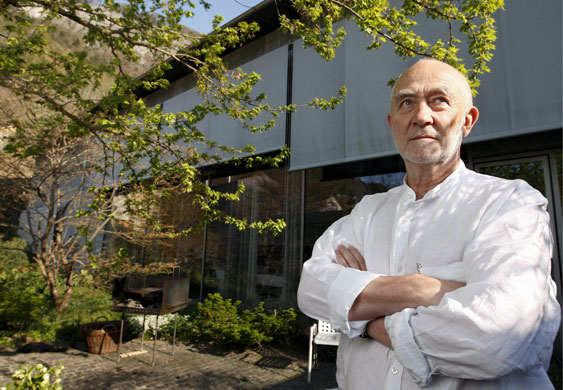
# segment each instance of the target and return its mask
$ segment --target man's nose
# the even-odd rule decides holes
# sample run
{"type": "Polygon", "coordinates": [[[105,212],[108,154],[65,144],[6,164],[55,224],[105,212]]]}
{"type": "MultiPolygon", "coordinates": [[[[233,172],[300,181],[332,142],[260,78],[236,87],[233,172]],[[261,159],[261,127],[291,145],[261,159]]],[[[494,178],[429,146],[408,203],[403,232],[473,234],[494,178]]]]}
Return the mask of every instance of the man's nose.
{"type": "Polygon", "coordinates": [[[433,122],[432,110],[431,109],[426,102],[421,102],[416,105],[413,120],[414,124],[418,125],[422,127],[432,124],[433,122]]]}

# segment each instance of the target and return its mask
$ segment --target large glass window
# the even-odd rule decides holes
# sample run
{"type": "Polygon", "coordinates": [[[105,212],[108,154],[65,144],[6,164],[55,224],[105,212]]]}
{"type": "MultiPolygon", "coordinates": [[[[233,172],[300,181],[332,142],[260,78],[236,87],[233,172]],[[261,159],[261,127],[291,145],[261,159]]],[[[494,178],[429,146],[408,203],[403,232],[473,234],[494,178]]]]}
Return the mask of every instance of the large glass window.
{"type": "Polygon", "coordinates": [[[246,189],[239,202],[223,201],[220,206],[221,211],[230,215],[252,221],[283,218],[287,225],[286,229],[278,235],[268,232],[259,233],[251,229],[240,231],[233,225],[227,225],[222,222],[214,222],[208,226],[204,267],[204,296],[212,292],[217,292],[226,297],[242,300],[246,304],[255,304],[263,300],[269,306],[294,305],[296,284],[299,278],[300,214],[300,202],[301,196],[299,172],[287,172],[285,168],[276,168],[216,179],[211,183],[214,188],[223,191],[234,192],[242,180],[246,189]]]}
{"type": "MultiPolygon", "coordinates": [[[[201,271],[203,255],[204,235],[204,228],[185,235],[179,235],[175,238],[171,238],[165,239],[161,237],[154,239],[146,256],[145,261],[167,261],[170,259],[174,259],[179,263],[182,273],[190,278],[190,298],[194,301],[200,300],[201,282],[201,271]]],[[[193,204],[193,199],[189,194],[183,193],[174,193],[162,200],[160,211],[162,220],[166,230],[179,233],[199,224],[203,217],[203,213],[199,207],[193,204]]]]}
{"type": "MultiPolygon", "coordinates": [[[[164,262],[178,261],[182,275],[190,277],[190,298],[195,301],[199,299],[200,294],[201,266],[203,254],[203,230],[197,231],[188,235],[180,235],[175,238],[167,238],[165,234],[153,232],[147,227],[144,218],[123,213],[117,213],[116,217],[112,224],[113,233],[106,241],[105,249],[108,254],[115,253],[121,249],[125,249],[132,260],[144,266],[157,261],[164,262]]],[[[164,229],[168,232],[180,232],[201,221],[202,212],[199,208],[193,205],[189,194],[173,192],[170,196],[163,199],[159,205],[158,212],[164,229]]],[[[115,203],[118,210],[122,205],[124,197],[118,197],[115,203]]]]}
{"type": "MultiPolygon", "coordinates": [[[[212,179],[211,184],[215,189],[226,192],[235,192],[240,181],[244,183],[246,189],[240,200],[235,202],[221,201],[219,208],[224,213],[250,222],[283,219],[287,226],[282,232],[276,235],[268,231],[259,234],[256,230],[250,229],[239,231],[237,227],[220,221],[211,223],[201,230],[185,236],[181,234],[175,238],[168,238],[160,234],[153,235],[146,227],[144,220],[124,214],[118,216],[113,226],[114,234],[106,245],[106,251],[113,253],[125,247],[135,262],[145,265],[157,261],[179,261],[182,273],[190,277],[190,298],[195,302],[214,292],[218,292],[226,298],[239,299],[246,305],[255,305],[263,300],[268,307],[296,306],[296,292],[300,273],[302,172],[289,172],[283,167],[212,179]]],[[[159,217],[166,231],[180,232],[202,221],[202,211],[193,203],[188,194],[173,193],[160,201],[158,208],[159,217]]]]}

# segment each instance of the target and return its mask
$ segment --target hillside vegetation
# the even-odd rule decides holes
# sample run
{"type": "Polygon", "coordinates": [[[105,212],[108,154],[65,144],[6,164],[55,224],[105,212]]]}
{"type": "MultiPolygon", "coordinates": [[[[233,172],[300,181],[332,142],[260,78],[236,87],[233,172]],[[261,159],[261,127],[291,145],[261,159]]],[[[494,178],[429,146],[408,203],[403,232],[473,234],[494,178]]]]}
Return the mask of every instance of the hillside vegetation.
{"type": "MultiPolygon", "coordinates": [[[[86,43],[83,38],[87,32],[87,28],[66,18],[55,18],[48,23],[52,29],[46,31],[47,43],[43,52],[47,57],[51,51],[64,54],[80,52],[87,52],[87,63],[99,65],[109,63],[114,59],[110,48],[86,43]]],[[[23,103],[21,99],[11,91],[0,86],[0,146],[2,146],[2,136],[7,134],[7,130],[10,126],[10,121],[25,116],[29,106],[23,103]]],[[[146,48],[136,47],[135,51],[139,57],[134,63],[123,58],[122,71],[133,77],[139,77],[153,67],[156,63],[154,57],[146,48]]],[[[107,77],[103,78],[101,87],[94,90],[90,88],[84,88],[82,96],[86,99],[98,99],[110,89],[113,81],[107,77]]],[[[36,22],[30,29],[36,28],[37,24],[45,22],[40,8],[31,8],[27,12],[36,22]]],[[[184,32],[189,35],[197,36],[199,33],[184,26],[184,32]]],[[[5,30],[7,22],[0,15],[0,30],[5,30]]],[[[37,111],[41,107],[35,107],[37,111]]],[[[4,175],[0,171],[0,176],[4,175]]]]}

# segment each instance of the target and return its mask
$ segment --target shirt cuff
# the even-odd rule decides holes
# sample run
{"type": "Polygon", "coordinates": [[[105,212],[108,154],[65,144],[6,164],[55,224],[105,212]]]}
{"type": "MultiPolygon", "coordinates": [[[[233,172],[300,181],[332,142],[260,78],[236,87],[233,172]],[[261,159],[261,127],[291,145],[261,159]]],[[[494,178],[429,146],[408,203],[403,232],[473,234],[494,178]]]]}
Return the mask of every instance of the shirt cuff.
{"type": "Polygon", "coordinates": [[[346,335],[351,339],[357,337],[361,335],[365,332],[365,329],[369,321],[370,320],[365,320],[361,321],[348,321],[350,330],[348,334],[346,335]]]}
{"type": "MultiPolygon", "coordinates": [[[[348,319],[349,312],[357,297],[371,281],[382,275],[365,271],[361,271],[351,268],[342,267],[336,278],[331,285],[328,291],[329,313],[328,312],[332,328],[339,331],[347,335],[351,335],[351,328],[348,319]]],[[[355,324],[353,333],[356,334],[357,328],[355,324]]]]}
{"type": "Polygon", "coordinates": [[[415,309],[408,308],[401,311],[385,317],[384,323],[388,334],[391,340],[395,355],[397,359],[409,373],[414,381],[421,387],[425,387],[429,385],[431,381],[431,370],[427,361],[419,347],[416,343],[410,324],[411,317],[417,313],[415,309]]]}

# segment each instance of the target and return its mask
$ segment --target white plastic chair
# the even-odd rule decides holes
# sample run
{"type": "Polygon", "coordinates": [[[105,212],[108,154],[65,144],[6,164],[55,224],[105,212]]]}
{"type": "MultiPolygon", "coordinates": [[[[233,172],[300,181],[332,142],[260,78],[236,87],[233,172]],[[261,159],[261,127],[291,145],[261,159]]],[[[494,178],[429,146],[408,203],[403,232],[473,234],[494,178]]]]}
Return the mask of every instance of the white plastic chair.
{"type": "Polygon", "coordinates": [[[317,345],[339,346],[340,332],[333,330],[329,322],[319,320],[317,324],[312,325],[310,329],[309,346],[308,369],[308,376],[307,380],[309,385],[311,382],[311,373],[313,364],[317,366],[317,345]]]}

